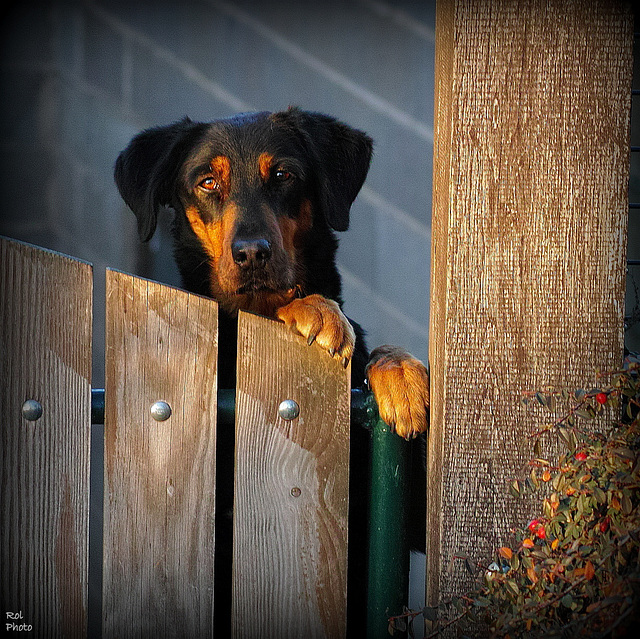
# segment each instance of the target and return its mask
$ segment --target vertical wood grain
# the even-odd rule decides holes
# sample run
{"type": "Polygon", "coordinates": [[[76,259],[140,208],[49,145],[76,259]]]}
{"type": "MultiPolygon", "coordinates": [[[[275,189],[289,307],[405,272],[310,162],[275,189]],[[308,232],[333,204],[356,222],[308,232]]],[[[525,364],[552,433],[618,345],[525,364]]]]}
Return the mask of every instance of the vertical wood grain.
{"type": "Polygon", "coordinates": [[[215,435],[217,385],[217,305],[213,301],[121,273],[107,271],[107,325],[106,334],[104,556],[103,632],[105,637],[143,636],[148,637],[212,637],[213,607],[215,435]],[[168,421],[156,422],[150,414],[150,406],[159,399],[169,403],[173,411],[168,421]]]}
{"type": "Polygon", "coordinates": [[[341,637],[346,633],[346,598],[350,372],[315,346],[309,347],[302,338],[293,334],[282,324],[242,312],[239,319],[236,415],[236,479],[234,513],[233,627],[235,637],[341,637]],[[287,422],[278,416],[278,406],[283,399],[294,399],[300,407],[300,417],[287,422]]]}
{"type": "Polygon", "coordinates": [[[511,526],[526,523],[527,506],[507,497],[506,486],[532,455],[532,442],[527,437],[537,425],[519,403],[523,392],[548,387],[582,387],[593,382],[596,372],[620,365],[622,355],[631,77],[632,17],[623,3],[605,1],[585,3],[499,0],[442,0],[437,9],[436,104],[430,346],[432,407],[428,462],[428,501],[427,592],[430,604],[471,585],[461,561],[451,572],[445,569],[454,554],[483,558],[504,541],[511,526]]]}
{"type": "Polygon", "coordinates": [[[13,623],[31,625],[30,636],[85,637],[87,625],[87,564],[88,542],[91,351],[92,266],[65,256],[0,238],[0,495],[1,499],[0,558],[2,624],[10,622],[5,613],[22,613],[13,623]],[[23,418],[21,408],[26,399],[36,399],[43,407],[42,417],[34,423],[23,418]]]}

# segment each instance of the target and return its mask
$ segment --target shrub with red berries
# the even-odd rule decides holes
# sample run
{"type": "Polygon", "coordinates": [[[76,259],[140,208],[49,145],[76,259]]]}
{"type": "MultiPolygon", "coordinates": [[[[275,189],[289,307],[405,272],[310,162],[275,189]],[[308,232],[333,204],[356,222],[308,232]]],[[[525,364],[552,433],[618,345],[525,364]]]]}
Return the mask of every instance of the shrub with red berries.
{"type": "MultiPolygon", "coordinates": [[[[530,397],[550,409],[565,401],[567,405],[563,418],[536,434],[535,456],[526,477],[513,480],[509,488],[513,497],[541,495],[540,515],[513,533],[513,543],[496,550],[495,557],[488,559],[480,569],[478,590],[464,597],[415,613],[408,612],[398,622],[405,626],[420,612],[431,628],[430,637],[455,624],[461,634],[484,627],[492,637],[522,638],[599,637],[615,638],[629,635],[640,619],[640,365],[632,362],[627,368],[603,378],[608,387],[572,393],[537,393],[530,397]],[[555,462],[541,457],[540,439],[556,434],[566,450],[555,462]]],[[[465,557],[468,570],[475,564],[465,557]]]]}
{"type": "Polygon", "coordinates": [[[532,471],[525,481],[516,479],[511,486],[512,495],[542,492],[542,514],[515,535],[515,545],[497,550],[501,571],[484,571],[481,589],[471,597],[468,612],[475,618],[481,617],[496,637],[610,637],[623,636],[640,616],[640,423],[638,416],[640,405],[640,366],[634,365],[610,375],[608,387],[587,392],[536,394],[534,398],[550,408],[563,399],[570,404],[564,418],[537,436],[558,433],[567,450],[555,463],[538,457],[530,463],[532,471]],[[587,422],[605,416],[607,410],[621,418],[599,421],[600,432],[587,422]]]}

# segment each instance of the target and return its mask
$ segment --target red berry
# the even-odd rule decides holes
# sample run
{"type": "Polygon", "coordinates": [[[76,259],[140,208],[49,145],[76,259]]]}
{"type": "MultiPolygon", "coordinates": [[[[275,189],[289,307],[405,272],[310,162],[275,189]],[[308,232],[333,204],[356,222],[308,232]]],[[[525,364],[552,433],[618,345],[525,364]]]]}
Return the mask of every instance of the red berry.
{"type": "Polygon", "coordinates": [[[582,451],[577,453],[576,452],[575,459],[578,461],[584,461],[586,460],[588,456],[586,452],[582,451]]]}
{"type": "Polygon", "coordinates": [[[607,394],[600,392],[601,393],[597,393],[595,398],[598,403],[602,405],[604,405],[607,401],[607,394]]]}
{"type": "Polygon", "coordinates": [[[527,527],[530,532],[540,539],[546,539],[546,531],[544,525],[540,519],[534,519],[529,523],[527,527]]]}

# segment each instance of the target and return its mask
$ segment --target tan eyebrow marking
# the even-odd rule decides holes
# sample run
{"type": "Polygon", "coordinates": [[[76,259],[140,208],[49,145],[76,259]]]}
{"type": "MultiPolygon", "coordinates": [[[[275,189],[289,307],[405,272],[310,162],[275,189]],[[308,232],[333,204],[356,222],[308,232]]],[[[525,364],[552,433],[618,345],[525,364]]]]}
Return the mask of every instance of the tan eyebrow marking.
{"type": "Polygon", "coordinates": [[[216,156],[211,160],[210,165],[211,169],[215,174],[223,193],[228,194],[230,187],[230,178],[231,170],[229,157],[223,156],[216,156]]]}
{"type": "Polygon", "coordinates": [[[263,180],[266,181],[268,180],[271,174],[271,170],[274,163],[274,156],[268,153],[262,153],[259,157],[258,162],[259,172],[263,180]]]}

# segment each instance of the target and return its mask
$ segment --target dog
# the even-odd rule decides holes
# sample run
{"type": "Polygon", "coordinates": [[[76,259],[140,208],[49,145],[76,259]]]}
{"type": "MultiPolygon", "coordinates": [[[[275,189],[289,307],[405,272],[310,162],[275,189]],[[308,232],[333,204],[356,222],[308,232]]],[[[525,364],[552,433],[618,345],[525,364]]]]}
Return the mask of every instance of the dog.
{"type": "MultiPolygon", "coordinates": [[[[219,306],[219,379],[222,387],[234,387],[237,314],[240,309],[280,320],[345,366],[351,361],[352,387],[361,387],[367,380],[376,400],[381,418],[400,436],[411,440],[428,428],[429,380],[426,366],[402,348],[386,345],[368,353],[362,328],[342,313],[341,281],[335,262],[337,243],[336,233],[348,230],[350,209],[367,176],[374,144],[368,135],[324,114],[290,108],[284,111],[243,114],[209,123],[194,122],[187,118],[169,125],[148,129],[135,136],[115,162],[115,180],[121,196],[136,215],[139,237],[146,242],[155,232],[160,207],[170,206],[175,213],[172,229],[175,257],[185,290],[215,299],[219,306]]],[[[362,460],[367,444],[361,432],[352,431],[352,458],[359,455],[358,469],[367,466],[362,460]]],[[[361,492],[352,503],[362,501],[361,492]]]]}
{"type": "Polygon", "coordinates": [[[427,430],[429,399],[428,373],[424,364],[399,347],[382,346],[368,355],[362,328],[343,315],[340,278],[335,262],[337,243],[334,231],[347,231],[350,207],[366,178],[372,154],[372,141],[366,134],[325,115],[293,108],[277,113],[252,113],[210,123],[195,123],[187,118],[172,125],[149,129],[136,136],[116,160],[115,181],[124,200],[136,215],[141,239],[147,242],[155,232],[159,208],[165,204],[175,210],[174,228],[175,258],[186,290],[216,299],[225,319],[234,319],[240,309],[278,319],[343,362],[352,361],[352,387],[360,387],[367,378],[383,420],[401,436],[408,439],[427,430]]]}

